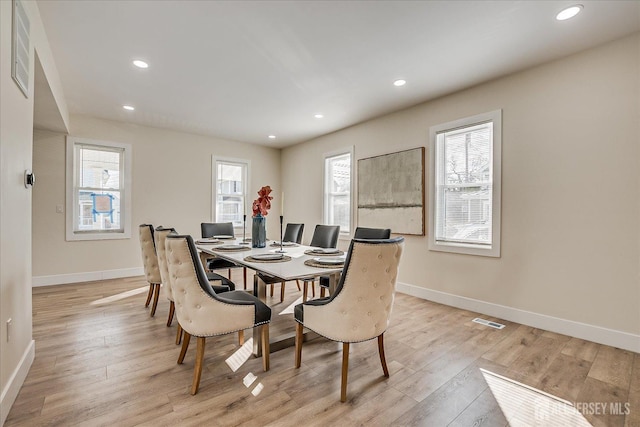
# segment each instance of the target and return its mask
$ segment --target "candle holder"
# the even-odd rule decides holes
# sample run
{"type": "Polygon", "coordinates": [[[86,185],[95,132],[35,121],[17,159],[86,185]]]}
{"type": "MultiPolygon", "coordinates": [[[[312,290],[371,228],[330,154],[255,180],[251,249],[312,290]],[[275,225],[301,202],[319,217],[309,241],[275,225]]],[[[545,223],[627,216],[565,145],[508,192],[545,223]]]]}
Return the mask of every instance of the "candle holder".
{"type": "Polygon", "coordinates": [[[246,237],[246,219],[247,215],[245,213],[243,216],[243,242],[248,242],[248,240],[246,237]]]}
{"type": "Polygon", "coordinates": [[[283,215],[280,215],[280,249],[275,251],[277,253],[284,253],[287,252],[283,250],[283,215]]]}

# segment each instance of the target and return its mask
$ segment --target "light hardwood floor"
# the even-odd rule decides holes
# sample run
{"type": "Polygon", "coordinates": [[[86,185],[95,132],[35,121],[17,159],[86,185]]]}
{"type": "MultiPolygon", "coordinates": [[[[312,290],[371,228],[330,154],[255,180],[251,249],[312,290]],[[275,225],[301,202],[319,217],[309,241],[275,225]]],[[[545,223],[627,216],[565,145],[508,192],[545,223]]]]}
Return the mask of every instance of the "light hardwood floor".
{"type": "MultiPolygon", "coordinates": [[[[385,335],[386,355],[391,378],[383,378],[375,340],[351,346],[347,403],[339,403],[340,385],[341,345],[319,339],[304,344],[301,369],[295,369],[293,347],[272,354],[270,372],[261,370],[261,359],[251,358],[234,373],[224,361],[238,349],[236,334],[208,340],[199,394],[189,395],[196,349],[193,342],[183,365],[176,365],[179,349],[174,342],[176,326],[165,327],[169,304],[162,294],[155,318],[143,307],[148,286],[141,277],[33,289],[33,330],[37,356],[6,422],[6,426],[73,425],[223,426],[234,425],[333,425],[498,426],[515,425],[566,426],[567,407],[544,393],[575,403],[584,412],[584,419],[594,426],[640,426],[640,355],[633,353],[505,321],[506,328],[499,330],[470,322],[479,315],[397,293],[391,325],[385,335]],[[250,372],[258,378],[247,388],[242,381],[250,372]],[[257,383],[263,387],[255,397],[257,383]],[[142,293],[126,294],[139,288],[142,293]]],[[[289,283],[284,303],[279,304],[279,291],[270,301],[273,308],[271,339],[294,328],[293,316],[277,314],[301,295],[294,284],[289,283]]],[[[240,272],[232,279],[242,284],[240,272]]]]}

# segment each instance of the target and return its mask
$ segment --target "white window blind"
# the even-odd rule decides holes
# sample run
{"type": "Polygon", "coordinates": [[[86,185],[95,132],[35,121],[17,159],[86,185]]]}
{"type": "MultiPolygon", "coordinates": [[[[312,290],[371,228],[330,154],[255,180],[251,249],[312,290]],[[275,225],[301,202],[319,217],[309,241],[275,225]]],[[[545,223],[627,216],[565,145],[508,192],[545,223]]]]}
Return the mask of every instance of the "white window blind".
{"type": "Polygon", "coordinates": [[[432,130],[432,202],[430,208],[431,236],[430,249],[495,256],[499,256],[500,156],[495,155],[500,149],[500,111],[442,125],[432,130]]]}
{"type": "Polygon", "coordinates": [[[487,245],[491,245],[492,153],[492,122],[441,133],[437,137],[437,150],[439,157],[437,164],[437,191],[436,240],[487,245]]]}
{"type": "Polygon", "coordinates": [[[232,222],[235,227],[243,227],[243,214],[251,216],[250,206],[247,208],[246,194],[248,163],[237,161],[217,160],[215,162],[216,177],[215,181],[216,191],[215,222],[232,222]]]}
{"type": "Polygon", "coordinates": [[[325,158],[325,167],[324,169],[325,177],[324,224],[340,225],[340,233],[350,233],[351,217],[351,152],[334,155],[327,155],[325,158]]]}
{"type": "Polygon", "coordinates": [[[125,238],[130,237],[130,163],[130,146],[125,144],[87,140],[69,137],[67,142],[68,163],[67,240],[83,240],[125,238]]]}

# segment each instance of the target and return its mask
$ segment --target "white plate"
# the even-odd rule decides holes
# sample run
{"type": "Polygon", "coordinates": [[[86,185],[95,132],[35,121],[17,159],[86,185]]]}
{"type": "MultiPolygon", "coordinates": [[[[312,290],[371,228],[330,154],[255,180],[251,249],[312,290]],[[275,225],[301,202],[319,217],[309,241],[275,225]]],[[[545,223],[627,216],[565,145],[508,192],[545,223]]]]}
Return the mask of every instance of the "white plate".
{"type": "Polygon", "coordinates": [[[326,254],[336,254],[340,252],[340,250],[335,248],[316,248],[312,250],[312,252],[326,254]]]}
{"type": "MultiPolygon", "coordinates": [[[[287,247],[293,246],[297,246],[297,243],[293,242],[286,241],[282,242],[282,246],[287,247]]],[[[272,246],[280,246],[280,242],[278,241],[276,241],[272,243],[272,246]]]]}
{"type": "Polygon", "coordinates": [[[262,260],[275,260],[282,259],[284,255],[280,254],[274,254],[270,253],[268,254],[260,254],[252,255],[251,257],[255,259],[262,260]]]}
{"type": "Polygon", "coordinates": [[[221,243],[218,239],[214,239],[210,238],[212,239],[204,239],[196,240],[195,244],[214,244],[221,243]]]}
{"type": "Polygon", "coordinates": [[[216,247],[218,248],[213,248],[214,250],[217,249],[237,249],[244,248],[246,247],[241,245],[235,244],[226,244],[228,245],[223,245],[216,247]]]}
{"type": "Polygon", "coordinates": [[[234,236],[228,235],[214,235],[213,237],[217,239],[234,239],[234,236]]]}
{"type": "Polygon", "coordinates": [[[345,262],[345,258],[339,257],[335,258],[327,257],[317,257],[319,258],[314,258],[314,261],[319,264],[333,265],[342,264],[345,262]]]}

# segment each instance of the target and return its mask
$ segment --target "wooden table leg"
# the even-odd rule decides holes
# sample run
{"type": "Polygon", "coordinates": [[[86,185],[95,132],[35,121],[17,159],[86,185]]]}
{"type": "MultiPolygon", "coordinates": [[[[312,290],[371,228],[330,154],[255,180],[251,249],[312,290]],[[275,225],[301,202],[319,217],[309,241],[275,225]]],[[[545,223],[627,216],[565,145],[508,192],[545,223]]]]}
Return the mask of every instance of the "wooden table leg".
{"type": "MultiPolygon", "coordinates": [[[[257,275],[254,275],[253,290],[254,296],[258,297],[261,301],[266,303],[267,298],[266,293],[267,286],[263,280],[257,275]]],[[[253,327],[253,353],[255,357],[259,357],[262,353],[261,339],[262,339],[260,331],[262,329],[253,327]]]]}
{"type": "Polygon", "coordinates": [[[340,272],[336,272],[329,275],[329,295],[334,295],[336,289],[340,278],[341,273],[340,272]]]}

